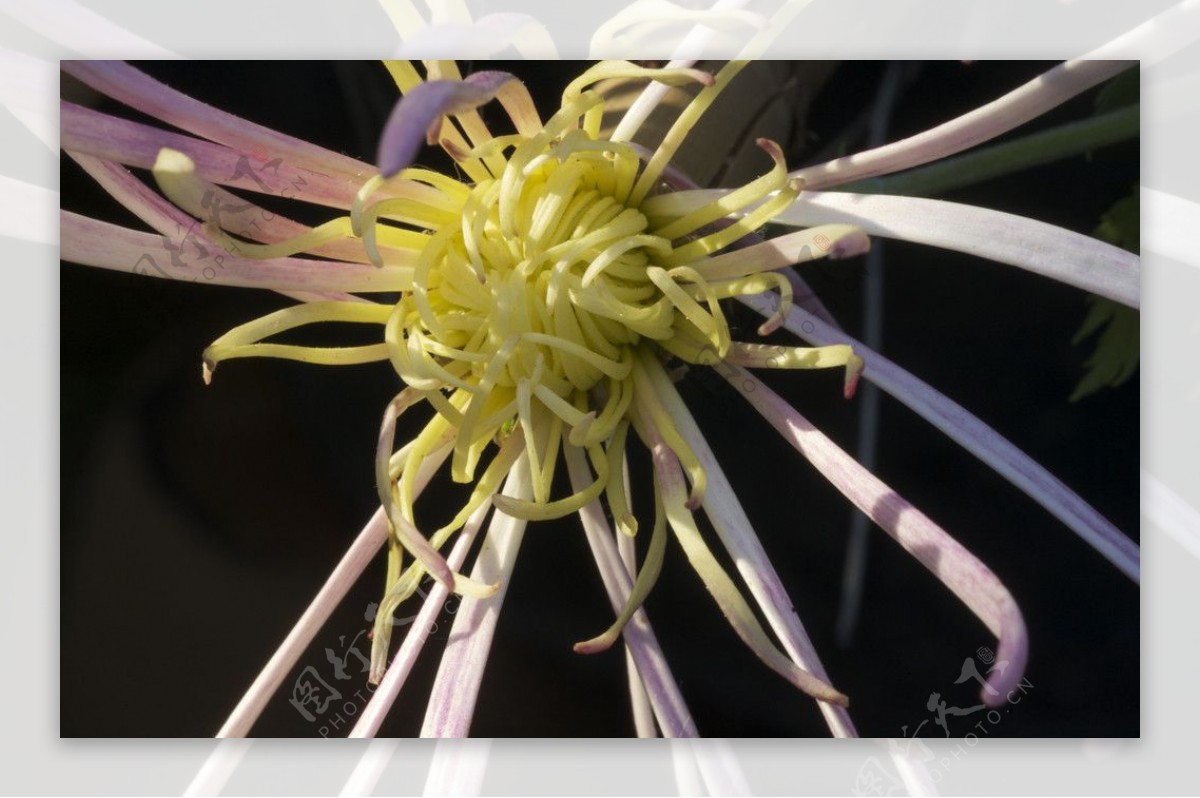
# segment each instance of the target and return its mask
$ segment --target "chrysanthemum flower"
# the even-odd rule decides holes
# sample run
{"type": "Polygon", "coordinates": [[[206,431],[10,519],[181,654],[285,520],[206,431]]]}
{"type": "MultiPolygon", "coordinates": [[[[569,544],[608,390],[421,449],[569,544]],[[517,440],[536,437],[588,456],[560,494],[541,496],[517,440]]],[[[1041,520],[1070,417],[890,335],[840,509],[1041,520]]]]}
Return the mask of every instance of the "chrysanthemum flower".
{"type": "Polygon", "coordinates": [[[497,616],[526,522],[580,515],[616,616],[605,630],[581,630],[577,653],[597,654],[624,637],[636,679],[664,736],[697,732],[641,609],[675,540],[732,627],[767,667],[815,698],[835,734],[853,734],[845,696],[831,684],[731,488],[673,383],[681,368],[713,367],[839,489],[956,593],[998,639],[997,659],[1008,664],[991,672],[981,699],[994,706],[1020,681],[1027,655],[1026,627],[1012,596],[980,561],[821,434],[747,369],[844,368],[847,398],[864,373],[930,418],[1050,509],[1128,574],[1137,577],[1137,546],[1002,438],[907,374],[840,333],[790,266],[863,253],[869,232],[975,251],[1135,305],[1137,260],[1095,241],[1031,221],[946,203],[808,191],[928,162],[978,143],[1115,74],[1116,64],[1068,64],[974,114],[888,148],[791,174],[777,143],[760,138],[762,175],[734,191],[698,191],[670,163],[689,131],[745,66],[734,61],[712,75],[686,66],[654,69],[603,61],[569,84],[556,111],[544,120],[520,80],[499,71],[462,76],[451,62],[430,62],[423,73],[408,62],[387,64],[402,96],[382,136],[376,169],[259,127],[191,100],[122,64],[70,63],[66,70],[95,89],[199,137],[162,131],[63,103],[63,148],[159,236],[62,213],[63,258],[91,265],[153,273],[187,245],[216,252],[211,282],[282,290],[302,303],[229,330],[202,354],[205,381],[227,360],[261,355],[329,365],[389,362],[404,386],[385,407],[374,462],[380,509],[221,734],[244,735],[321,623],[381,545],[389,564],[373,635],[370,680],[380,685],[353,733],[374,734],[425,641],[421,616],[390,661],[392,617],[430,575],[436,582],[422,613],[433,613],[450,592],[464,597],[430,702],[424,734],[466,735],[497,616]],[[220,186],[267,191],[267,178],[292,189],[287,195],[337,209],[331,220],[312,228],[260,210],[220,186]],[[417,524],[418,496],[448,460],[448,477],[473,489],[458,514],[437,529],[417,524]],[[698,87],[654,150],[631,143],[656,93],[672,83],[698,87]],[[377,343],[347,347],[305,346],[273,340],[290,329],[326,323],[362,324],[378,330],[377,343]],[[736,296],[763,313],[762,336],[784,327],[816,346],[735,340],[721,302],[736,296]],[[606,127],[606,86],[613,80],[655,81],[613,130],[606,127]],[[699,511],[707,516],[745,583],[745,591],[721,565],[696,523],[699,511]],[[433,410],[420,434],[397,447],[398,416],[423,403],[433,410]],[[627,484],[627,456],[635,445],[647,449],[654,467],[650,485],[627,484]],[[440,145],[456,164],[456,176],[415,165],[425,144],[440,145]],[[639,520],[629,496],[649,490],[654,512],[639,520]],[[503,133],[477,112],[494,101],[504,110],[503,133]],[[491,507],[495,512],[469,574],[462,573],[491,507]],[[764,241],[761,228],[771,222],[805,228],[764,241]],[[151,169],[160,194],[121,165],[151,169]],[[635,535],[649,536],[642,563],[632,562],[635,535]],[[248,157],[273,166],[271,174],[238,168],[248,157]]]}

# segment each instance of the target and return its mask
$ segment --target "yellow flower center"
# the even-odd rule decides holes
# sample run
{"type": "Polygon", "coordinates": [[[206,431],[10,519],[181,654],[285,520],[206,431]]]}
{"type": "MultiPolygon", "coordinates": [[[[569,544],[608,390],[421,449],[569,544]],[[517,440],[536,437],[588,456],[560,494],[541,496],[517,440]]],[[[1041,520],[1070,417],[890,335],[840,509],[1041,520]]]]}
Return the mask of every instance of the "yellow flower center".
{"type": "MultiPolygon", "coordinates": [[[[757,179],[708,203],[651,191],[688,130],[742,66],[731,63],[714,76],[687,70],[650,70],[610,61],[590,69],[566,89],[560,109],[543,125],[520,84],[498,96],[518,132],[493,137],[469,103],[440,111],[425,134],[440,143],[472,181],[468,184],[417,166],[368,179],[358,192],[351,213],[283,241],[261,244],[234,239],[205,213],[211,186],[196,177],[192,161],[180,153],[163,150],[153,172],[168,198],[204,219],[207,235],[243,258],[278,258],[354,240],[381,271],[378,291],[401,290],[395,304],[318,297],[243,325],[215,341],[204,353],[206,380],[220,361],[259,354],[334,365],[389,360],[406,386],[386,408],[375,459],[376,482],[391,532],[386,593],[376,618],[371,680],[384,672],[392,614],[416,589],[426,572],[464,596],[488,596],[495,588],[453,573],[438,551],[487,501],[509,516],[530,520],[556,518],[580,510],[603,495],[620,531],[632,536],[638,529],[620,478],[630,426],[644,442],[658,441],[670,449],[687,475],[690,493],[655,486],[656,509],[649,554],[625,609],[607,632],[577,647],[590,652],[610,646],[647,594],[661,566],[668,520],[681,536],[695,530],[689,519],[705,494],[706,471],[675,425],[674,389],[661,361],[668,356],[706,365],[728,362],[775,368],[846,367],[848,392],[862,364],[847,347],[769,347],[732,341],[719,300],[737,295],[779,291],[779,311],[760,331],[773,330],[788,310],[792,289],[779,267],[826,253],[831,238],[860,235],[845,224],[791,235],[764,245],[713,256],[758,229],[795,200],[801,186],[790,178],[779,146],[758,140],[774,167],[757,179]],[[604,96],[588,87],[614,76],[704,83],[645,165],[632,145],[600,136],[604,96]],[[475,487],[457,516],[427,536],[416,529],[413,507],[419,473],[436,467],[451,453],[451,478],[475,487]],[[383,325],[383,344],[322,349],[263,341],[296,326],[333,321],[383,325]],[[595,481],[562,498],[550,498],[560,449],[579,460],[585,451],[595,481]],[[416,438],[394,452],[397,417],[422,401],[437,411],[416,438]],[[498,494],[500,483],[523,456],[530,470],[531,499],[498,494]]],[[[772,648],[731,584],[713,582],[725,609],[758,652],[772,648]]],[[[388,64],[403,92],[422,84],[411,65],[388,64]]],[[[431,80],[461,80],[452,64],[434,64],[431,80]]],[[[704,559],[695,545],[688,557],[704,559]]]]}

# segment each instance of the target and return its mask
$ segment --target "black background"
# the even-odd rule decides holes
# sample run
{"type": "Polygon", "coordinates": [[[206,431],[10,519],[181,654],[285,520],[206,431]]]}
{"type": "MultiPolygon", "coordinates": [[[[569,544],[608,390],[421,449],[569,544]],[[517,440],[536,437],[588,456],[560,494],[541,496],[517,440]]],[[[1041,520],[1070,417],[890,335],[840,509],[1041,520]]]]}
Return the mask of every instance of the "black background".
{"type": "MultiPolygon", "coordinates": [[[[291,301],[268,293],[154,280],[66,264],[61,275],[62,602],[60,731],[63,736],[208,736],[214,733],[376,506],[371,460],[380,416],[398,381],[385,363],[337,369],[263,359],[227,364],[209,388],[200,381],[200,353],[217,335],[291,301]]],[[[1138,380],[1072,404],[1066,402],[1092,346],[1069,343],[1086,310],[1084,293],[1015,269],[921,246],[887,242],[884,352],[999,430],[1135,539],[1138,531],[1138,380]]],[[[925,702],[934,690],[958,707],[976,704],[972,685],[953,685],[964,659],[996,641],[922,566],[875,529],[860,628],[851,647],[838,647],[833,632],[851,506],[717,378],[695,371],[680,386],[762,538],[836,686],[852,698],[852,714],[863,736],[901,736],[931,717],[925,702]]],[[[1008,586],[1025,614],[1031,637],[1030,696],[987,730],[993,736],[1137,736],[1139,727],[1139,589],[1036,504],[901,405],[885,396],[876,473],[984,560],[1008,586]]],[[[476,736],[616,736],[632,734],[621,652],[585,657],[571,653],[571,644],[603,630],[612,616],[576,520],[528,530],[498,629],[472,730],[476,736]]],[[[810,736],[828,733],[814,705],[759,663],[730,630],[675,545],[646,607],[701,733],[711,736],[810,736]]],[[[383,69],[375,63],[163,63],[141,66],[176,88],[253,120],[368,161],[395,93],[383,69]]],[[[1087,233],[1138,180],[1138,146],[1128,143],[947,194],[946,198],[1014,212],[1087,233]]],[[[924,63],[893,114],[892,138],[909,135],[992,99],[1047,69],[1048,63],[924,63]]],[[[871,104],[884,64],[840,64],[817,96],[805,127],[788,136],[789,163],[799,167],[833,142],[871,104]]],[[[767,379],[832,438],[853,451],[857,404],[840,399],[840,373],[767,374],[767,379]]],[[[342,649],[360,630],[383,581],[382,559],[371,567],[301,661],[332,679],[323,648],[342,649]]],[[[849,332],[861,331],[862,259],[804,267],[803,273],[849,332]]],[[[382,733],[415,735],[450,618],[446,614],[382,733]]],[[[64,157],[61,176],[64,208],[141,227],[64,157]]],[[[322,723],[303,720],[281,692],[253,731],[260,736],[318,736],[322,723]]],[[[511,64],[547,109],[577,66],[511,64]]],[[[445,478],[418,504],[442,519],[465,494],[445,478]]],[[[1093,91],[1020,131],[1033,130],[1090,114],[1093,91]]],[[[734,329],[751,340],[759,320],[731,308],[734,329]]],[[[315,223],[330,215],[286,208],[290,215],[315,223]]],[[[104,110],[138,119],[138,114],[105,101],[104,110]]],[[[958,737],[979,718],[950,727],[958,737]]]]}

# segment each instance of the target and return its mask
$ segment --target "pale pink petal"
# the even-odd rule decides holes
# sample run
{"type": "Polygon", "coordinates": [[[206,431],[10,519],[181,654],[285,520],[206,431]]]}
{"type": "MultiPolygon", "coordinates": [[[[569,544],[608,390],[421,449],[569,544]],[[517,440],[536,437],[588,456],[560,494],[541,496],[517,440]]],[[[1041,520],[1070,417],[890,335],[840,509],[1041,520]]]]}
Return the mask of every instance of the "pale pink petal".
{"type": "MultiPolygon", "coordinates": [[[[119,164],[68,150],[69,155],[115,199],[161,235],[175,237],[196,226],[196,218],[170,202],[119,164]]],[[[211,184],[204,200],[209,207],[192,209],[205,221],[216,213],[225,231],[261,241],[272,243],[309,232],[312,228],[250,203],[211,184]]],[[[328,243],[312,250],[309,254],[364,264],[369,262],[361,241],[347,239],[328,243]]],[[[390,265],[399,265],[416,260],[408,252],[382,248],[390,265]]],[[[193,235],[218,248],[200,230],[194,230],[193,235]]]]}
{"type": "MultiPolygon", "coordinates": [[[[62,149],[149,170],[163,148],[178,150],[193,159],[198,175],[209,182],[290,199],[296,199],[342,209],[351,209],[358,190],[366,178],[356,179],[335,170],[321,171],[287,159],[268,150],[242,151],[189,136],[110,116],[63,101],[60,105],[62,149]]],[[[374,167],[370,167],[367,177],[375,174],[374,167]]]]}
{"type": "MultiPolygon", "coordinates": [[[[275,693],[315,636],[387,539],[387,523],[384,511],[380,507],[365,526],[300,618],[247,691],[217,734],[221,738],[246,736],[270,698],[275,693]]],[[[449,454],[451,448],[447,446],[423,460],[414,487],[414,496],[421,492],[449,454]]]]}
{"type": "Polygon", "coordinates": [[[386,518],[381,508],[375,513],[338,564],[309,606],[265,666],[217,734],[219,738],[246,736],[268,702],[282,684],[284,679],[338,604],[343,600],[349,589],[376,555],[388,535],[386,518]]]}
{"type": "Polygon", "coordinates": [[[1090,61],[1077,60],[1065,62],[1009,93],[960,117],[911,137],[881,147],[792,172],[792,177],[803,178],[808,189],[826,188],[862,178],[891,173],[934,161],[965,150],[1015,128],[1056,107],[1066,100],[1136,65],[1127,61],[1090,61]]]}
{"type": "Polygon", "coordinates": [[[841,221],[859,226],[869,235],[900,239],[953,250],[1022,268],[1136,308],[1140,305],[1140,260],[1136,255],[1098,240],[1056,226],[1012,214],[947,201],[897,196],[806,192],[774,221],[804,227],[841,221]]]}
{"type": "MultiPolygon", "coordinates": [[[[445,585],[437,581],[430,590],[418,613],[407,630],[400,648],[349,735],[350,738],[374,737],[399,694],[424,646],[449,595],[445,585]]],[[[483,503],[470,517],[460,533],[446,560],[452,572],[459,571],[490,508],[490,503],[483,503]]]]}
{"type": "Polygon", "coordinates": [[[1008,665],[991,671],[981,697],[988,706],[1000,706],[1021,680],[1028,656],[1028,639],[1024,621],[1014,600],[998,578],[979,560],[937,525],[841,449],[751,373],[737,366],[725,363],[716,370],[735,387],[740,387],[743,397],[790,443],[814,465],[836,488],[952,590],[999,639],[997,660],[1008,665]]]}
{"type": "MultiPolygon", "coordinates": [[[[631,706],[635,729],[639,738],[655,738],[659,736],[652,704],[647,690],[638,670],[636,661],[627,642],[625,651],[627,679],[631,702],[631,706]]],[[[618,552],[627,572],[632,578],[636,573],[636,558],[633,538],[620,534],[617,538],[618,552]]],[[[626,495],[631,494],[627,484],[626,495]]]]}
{"type": "Polygon", "coordinates": [[[406,269],[293,258],[250,260],[236,257],[185,229],[175,238],[140,232],[84,217],[68,211],[60,211],[60,252],[63,260],[84,265],[168,279],[175,279],[206,284],[262,288],[280,291],[321,292],[381,292],[405,290],[411,282],[411,272],[406,269]]]}
{"type": "Polygon", "coordinates": [[[359,186],[377,172],[373,166],[240,118],[178,92],[125,63],[116,61],[62,61],[63,70],[101,93],[144,113],[193,134],[227,146],[244,155],[263,160],[278,158],[294,167],[303,167],[359,186]]]}
{"type": "MultiPolygon", "coordinates": [[[[508,587],[527,522],[496,511],[489,525],[486,539],[472,570],[471,578],[484,583],[499,583],[497,594],[485,599],[464,598],[458,609],[433,687],[421,733],[421,737],[466,737],[469,731],[479,690],[502,604],[508,587]]],[[[508,477],[503,494],[525,500],[533,496],[527,458],[523,457],[508,477]]]]}
{"type": "MultiPolygon", "coordinates": [[[[640,608],[625,626],[623,634],[627,649],[637,665],[637,671],[645,688],[664,737],[696,737],[697,730],[644,611],[640,608]]],[[[588,541],[615,614],[621,612],[633,587],[633,581],[617,550],[613,532],[598,501],[594,501],[578,512],[588,541]]],[[[568,448],[565,453],[573,490],[580,490],[592,481],[579,449],[568,448]]]]}

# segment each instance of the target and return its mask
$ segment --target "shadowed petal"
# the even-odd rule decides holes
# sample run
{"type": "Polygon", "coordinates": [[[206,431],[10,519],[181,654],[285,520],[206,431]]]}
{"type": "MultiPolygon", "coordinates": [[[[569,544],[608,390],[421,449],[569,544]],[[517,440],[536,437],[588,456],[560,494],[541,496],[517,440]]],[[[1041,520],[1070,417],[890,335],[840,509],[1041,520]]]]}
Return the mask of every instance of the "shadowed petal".
{"type": "Polygon", "coordinates": [[[383,176],[391,177],[412,163],[423,143],[434,143],[443,118],[447,115],[461,114],[474,109],[490,101],[504,84],[515,79],[510,73],[489,71],[475,73],[461,81],[431,80],[417,85],[401,98],[393,110],[381,134],[377,159],[378,166],[383,176]]]}
{"type": "Polygon", "coordinates": [[[1006,668],[991,671],[981,698],[989,706],[1001,706],[1022,678],[1028,655],[1028,641],[1025,623],[1013,598],[995,575],[979,560],[943,530],[840,448],[751,373],[737,366],[728,364],[717,369],[778,432],[802,454],[843,494],[953,591],[985,624],[999,639],[997,659],[1008,663],[1006,668]]]}

